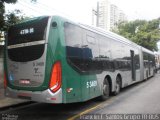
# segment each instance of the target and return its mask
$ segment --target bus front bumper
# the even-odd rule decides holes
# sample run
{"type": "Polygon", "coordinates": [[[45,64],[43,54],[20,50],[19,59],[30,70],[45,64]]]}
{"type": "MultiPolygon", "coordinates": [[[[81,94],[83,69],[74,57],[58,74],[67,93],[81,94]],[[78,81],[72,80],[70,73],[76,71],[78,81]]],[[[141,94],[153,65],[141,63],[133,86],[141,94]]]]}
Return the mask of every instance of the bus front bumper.
{"type": "Polygon", "coordinates": [[[44,91],[28,91],[18,90],[12,89],[8,87],[5,90],[5,96],[7,97],[16,98],[25,99],[38,102],[51,103],[62,103],[62,91],[61,87],[56,93],[53,93],[48,89],[44,91]]]}

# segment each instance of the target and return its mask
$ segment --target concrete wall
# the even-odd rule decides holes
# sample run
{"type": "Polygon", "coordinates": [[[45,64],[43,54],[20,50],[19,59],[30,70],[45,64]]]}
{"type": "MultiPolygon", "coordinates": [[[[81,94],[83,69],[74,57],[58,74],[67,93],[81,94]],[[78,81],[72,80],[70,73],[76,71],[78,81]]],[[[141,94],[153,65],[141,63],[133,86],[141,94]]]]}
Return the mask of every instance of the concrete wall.
{"type": "Polygon", "coordinates": [[[3,56],[3,46],[0,46],[0,58],[4,57],[3,56]]]}
{"type": "Polygon", "coordinates": [[[0,46],[0,90],[3,86],[3,48],[4,47],[0,46]]]}

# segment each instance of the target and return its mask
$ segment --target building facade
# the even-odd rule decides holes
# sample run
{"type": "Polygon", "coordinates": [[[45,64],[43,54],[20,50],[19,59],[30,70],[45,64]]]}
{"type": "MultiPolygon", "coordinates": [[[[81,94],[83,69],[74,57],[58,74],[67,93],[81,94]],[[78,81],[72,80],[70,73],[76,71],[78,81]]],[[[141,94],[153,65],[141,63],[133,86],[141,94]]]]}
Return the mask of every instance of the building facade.
{"type": "Polygon", "coordinates": [[[100,1],[99,4],[99,19],[98,23],[99,21],[98,27],[102,28],[106,30],[109,30],[110,26],[110,15],[109,11],[110,9],[110,5],[108,0],[102,0],[104,1],[100,1]]]}
{"type": "Polygon", "coordinates": [[[120,21],[126,21],[127,19],[127,18],[123,11],[119,9],[116,5],[110,3],[109,0],[103,0],[99,1],[99,6],[97,11],[99,11],[99,16],[98,27],[102,28],[106,30],[110,30],[115,29],[120,21]]]}

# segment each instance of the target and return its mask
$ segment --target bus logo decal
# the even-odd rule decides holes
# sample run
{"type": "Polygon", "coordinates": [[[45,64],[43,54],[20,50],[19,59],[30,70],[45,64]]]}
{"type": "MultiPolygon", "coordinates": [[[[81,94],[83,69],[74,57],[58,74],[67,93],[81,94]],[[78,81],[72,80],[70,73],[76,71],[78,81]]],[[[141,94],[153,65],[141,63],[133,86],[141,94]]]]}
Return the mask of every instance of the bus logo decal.
{"type": "Polygon", "coordinates": [[[35,73],[40,73],[38,72],[39,68],[34,68],[35,73]]]}

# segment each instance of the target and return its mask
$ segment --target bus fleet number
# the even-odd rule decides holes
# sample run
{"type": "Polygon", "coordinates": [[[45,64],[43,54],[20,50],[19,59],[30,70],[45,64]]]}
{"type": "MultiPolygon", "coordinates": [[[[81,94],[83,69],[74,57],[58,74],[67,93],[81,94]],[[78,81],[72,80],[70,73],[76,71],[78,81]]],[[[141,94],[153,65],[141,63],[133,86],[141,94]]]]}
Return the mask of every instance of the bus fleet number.
{"type": "Polygon", "coordinates": [[[97,86],[97,81],[90,81],[88,82],[87,82],[86,86],[87,84],[87,88],[89,88],[97,86]]]}

